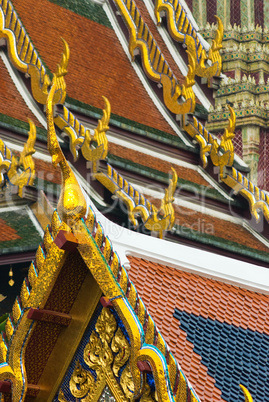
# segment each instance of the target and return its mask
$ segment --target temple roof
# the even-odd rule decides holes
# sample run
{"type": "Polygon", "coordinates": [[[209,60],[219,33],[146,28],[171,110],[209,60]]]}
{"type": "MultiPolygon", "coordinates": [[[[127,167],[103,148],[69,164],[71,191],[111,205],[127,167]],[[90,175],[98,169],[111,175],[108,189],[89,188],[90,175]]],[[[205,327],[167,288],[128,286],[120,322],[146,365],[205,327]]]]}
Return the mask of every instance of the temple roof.
{"type": "Polygon", "coordinates": [[[227,401],[232,400],[244,401],[237,384],[239,383],[247,387],[255,401],[264,399],[266,382],[268,377],[266,358],[269,339],[269,329],[267,324],[269,311],[268,296],[258,292],[247,290],[241,287],[197,275],[140,258],[130,256],[130,269],[129,274],[144,302],[185,373],[191,382],[195,385],[195,389],[201,400],[227,401]]]}

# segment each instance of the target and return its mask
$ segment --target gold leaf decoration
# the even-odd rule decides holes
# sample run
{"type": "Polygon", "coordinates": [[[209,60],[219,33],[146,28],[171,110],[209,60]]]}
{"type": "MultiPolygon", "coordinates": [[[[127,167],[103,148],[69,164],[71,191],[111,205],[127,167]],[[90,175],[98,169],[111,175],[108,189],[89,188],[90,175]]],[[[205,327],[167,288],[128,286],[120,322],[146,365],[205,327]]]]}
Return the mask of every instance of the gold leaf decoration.
{"type": "Polygon", "coordinates": [[[171,229],[174,223],[174,210],[172,205],[173,197],[177,183],[177,174],[172,167],[173,177],[162,201],[162,205],[159,211],[154,204],[151,203],[141,194],[126,180],[114,169],[113,169],[111,165],[107,164],[107,173],[96,173],[95,178],[99,181],[113,194],[127,206],[128,212],[128,217],[132,224],[136,227],[138,226],[138,222],[135,216],[139,215],[144,223],[146,228],[151,231],[158,232],[161,239],[164,232],[171,229]]]}
{"type": "Polygon", "coordinates": [[[34,146],[36,139],[36,128],[33,122],[28,118],[30,129],[28,135],[28,139],[24,146],[23,150],[20,155],[18,160],[5,145],[3,141],[0,138],[0,186],[2,187],[6,184],[10,183],[15,186],[18,186],[18,194],[21,198],[23,195],[23,188],[27,185],[33,185],[34,180],[35,176],[35,165],[32,156],[35,152],[34,146]],[[3,173],[3,172],[6,172],[7,180],[3,173]]]}
{"type": "Polygon", "coordinates": [[[166,13],[166,17],[168,29],[171,36],[176,42],[184,43],[187,47],[188,60],[194,71],[194,75],[210,78],[214,76],[219,76],[222,68],[222,59],[219,51],[222,47],[223,33],[223,25],[221,20],[216,16],[218,26],[216,34],[211,47],[208,53],[204,47],[197,33],[183,7],[180,0],[155,0],[155,14],[158,25],[160,25],[162,13],[166,13]]]}
{"type": "Polygon", "coordinates": [[[123,371],[120,379],[120,383],[124,392],[125,396],[130,399],[133,398],[134,392],[134,385],[131,372],[130,370],[130,366],[128,364],[123,371]]]}
{"type": "Polygon", "coordinates": [[[55,93],[57,89],[57,78],[54,74],[53,83],[47,101],[47,106],[46,110],[47,114],[48,132],[48,149],[52,158],[52,162],[55,168],[59,163],[62,174],[62,187],[57,209],[61,220],[70,225],[81,218],[85,216],[86,210],[86,202],[80,186],[61,149],[58,141],[54,125],[53,112],[53,101],[55,93]]]}
{"type": "MultiPolygon", "coordinates": [[[[7,42],[9,57],[15,68],[31,77],[31,88],[34,99],[38,102],[45,105],[48,94],[48,89],[51,84],[50,79],[42,62],[19,18],[18,17],[10,0],[4,0],[0,6],[0,39],[2,38],[7,42]]],[[[67,71],[67,67],[69,59],[69,49],[67,44],[63,39],[64,49],[61,61],[57,68],[56,74],[57,80],[57,89],[54,101],[54,104],[64,102],[66,95],[66,86],[63,78],[67,71]]]]}
{"type": "Polygon", "coordinates": [[[71,113],[67,107],[63,106],[63,114],[55,117],[54,121],[57,126],[66,133],[69,138],[69,147],[75,161],[79,158],[78,149],[80,149],[83,155],[86,160],[92,162],[92,171],[97,172],[97,162],[106,158],[108,150],[108,141],[106,136],[106,132],[109,128],[108,124],[110,119],[111,109],[110,103],[106,97],[103,97],[105,103],[105,107],[103,110],[103,114],[102,118],[98,120],[98,124],[93,134],[81,124],[77,118],[71,113]]]}
{"type": "Polygon", "coordinates": [[[112,352],[117,353],[114,360],[113,367],[113,372],[116,377],[118,377],[120,368],[128,361],[130,354],[130,349],[129,344],[122,331],[120,328],[118,328],[112,340],[111,346],[112,352]]]}
{"type": "Polygon", "coordinates": [[[90,372],[82,368],[82,367],[78,361],[70,379],[70,390],[73,396],[77,398],[82,398],[92,389],[94,381],[94,379],[90,372]]]}
{"type": "Polygon", "coordinates": [[[141,55],[143,68],[148,77],[155,82],[163,85],[163,96],[164,102],[169,110],[176,114],[181,114],[194,112],[195,106],[195,96],[192,88],[193,82],[193,72],[188,72],[184,85],[180,85],[177,79],[173,73],[158,46],[147,25],[143,20],[137,7],[133,0],[116,0],[115,3],[120,11],[130,33],[129,40],[129,49],[132,60],[139,51],[141,55]]]}
{"type": "Polygon", "coordinates": [[[253,402],[252,396],[251,395],[247,389],[248,388],[246,388],[242,385],[240,383],[240,388],[241,388],[244,394],[245,398],[245,402],[253,402]]]}
{"type": "Polygon", "coordinates": [[[226,166],[230,168],[233,164],[234,156],[234,148],[232,140],[234,137],[235,125],[236,119],[234,110],[228,105],[230,112],[231,116],[229,122],[228,128],[226,128],[222,136],[221,141],[219,146],[217,139],[214,139],[211,150],[210,156],[212,161],[214,165],[220,167],[220,177],[222,178],[224,174],[224,170],[226,166]],[[220,153],[221,150],[224,153],[220,153]]]}

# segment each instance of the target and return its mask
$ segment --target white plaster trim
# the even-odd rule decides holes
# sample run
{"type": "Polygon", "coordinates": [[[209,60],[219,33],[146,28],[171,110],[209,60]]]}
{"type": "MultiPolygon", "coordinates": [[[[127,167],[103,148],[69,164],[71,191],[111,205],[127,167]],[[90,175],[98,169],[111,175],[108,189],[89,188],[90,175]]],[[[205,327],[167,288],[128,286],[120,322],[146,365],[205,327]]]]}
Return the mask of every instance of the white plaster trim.
{"type": "Polygon", "coordinates": [[[126,139],[120,138],[109,132],[107,134],[108,141],[117,145],[123,146],[124,147],[144,154],[159,159],[163,160],[167,162],[181,166],[187,168],[191,170],[198,171],[198,166],[192,165],[192,164],[167,155],[163,153],[157,152],[159,151],[154,151],[153,147],[147,146],[147,149],[146,147],[142,145],[137,145],[140,143],[137,141],[132,141],[128,139],[126,139]]]}
{"type": "Polygon", "coordinates": [[[92,208],[96,215],[97,220],[102,224],[105,233],[109,238],[113,246],[113,250],[117,252],[122,263],[127,270],[130,265],[127,256],[130,255],[139,257],[184,271],[201,275],[202,276],[218,280],[269,295],[269,269],[263,267],[198,249],[138,233],[122,227],[110,221],[100,213],[90,200],[89,196],[85,194],[87,202],[92,208]]]}
{"type": "MultiPolygon", "coordinates": [[[[183,75],[186,76],[188,72],[188,68],[182,57],[180,56],[179,52],[170,36],[165,27],[161,26],[157,26],[158,30],[168,49],[172,57],[178,66],[183,75]]],[[[206,97],[204,93],[197,83],[193,87],[194,92],[197,97],[201,102],[206,109],[209,110],[211,103],[206,97]]],[[[149,0],[143,0],[151,17],[156,26],[157,22],[155,16],[153,7],[153,3],[149,0]]]]}
{"type": "Polygon", "coordinates": [[[27,106],[35,116],[45,129],[46,127],[47,129],[47,124],[46,119],[42,113],[41,112],[33,98],[25,86],[18,73],[13,67],[9,59],[6,55],[3,50],[0,50],[0,55],[6,67],[11,78],[17,89],[27,106]]]}
{"type": "Polygon", "coordinates": [[[192,143],[185,137],[178,126],[166,110],[163,104],[154,92],[150,86],[146,77],[140,66],[134,62],[132,62],[131,57],[129,53],[128,43],[127,43],[126,39],[119,28],[113,12],[110,7],[106,2],[103,7],[106,13],[122,47],[131,65],[134,69],[141,82],[154,104],[170,126],[186,145],[190,147],[194,147],[192,143]]]}
{"type": "Polygon", "coordinates": [[[98,4],[99,5],[103,5],[104,4],[106,0],[91,0],[92,2],[98,4]]]}
{"type": "Polygon", "coordinates": [[[229,196],[215,180],[200,166],[198,166],[198,172],[211,186],[215,189],[225,198],[230,201],[233,201],[233,198],[229,196]]]}
{"type": "MultiPolygon", "coordinates": [[[[22,152],[24,147],[24,145],[17,144],[6,140],[4,140],[4,144],[11,150],[13,151],[17,151],[22,152]]],[[[33,158],[39,159],[44,161],[47,162],[51,163],[51,157],[50,155],[40,151],[36,151],[33,155],[33,158]]]]}
{"type": "Polygon", "coordinates": [[[0,208],[0,214],[1,212],[5,212],[14,211],[20,210],[25,206],[20,205],[21,206],[12,206],[0,208]]]}
{"type": "Polygon", "coordinates": [[[35,216],[33,212],[29,206],[26,206],[27,211],[32,222],[36,229],[40,235],[43,240],[44,234],[44,232],[40,224],[35,216]]]}
{"type": "Polygon", "coordinates": [[[248,231],[259,241],[267,247],[269,248],[269,240],[267,239],[262,235],[258,232],[253,229],[249,224],[248,222],[244,220],[242,226],[248,231]]]}

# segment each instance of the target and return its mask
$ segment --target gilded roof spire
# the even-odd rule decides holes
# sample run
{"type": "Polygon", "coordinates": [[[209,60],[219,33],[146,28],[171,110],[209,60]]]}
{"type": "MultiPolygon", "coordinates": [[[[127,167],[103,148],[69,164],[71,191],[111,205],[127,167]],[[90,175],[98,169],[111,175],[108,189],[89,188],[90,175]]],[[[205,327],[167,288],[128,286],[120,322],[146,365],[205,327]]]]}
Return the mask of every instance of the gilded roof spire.
{"type": "Polygon", "coordinates": [[[48,149],[52,158],[52,162],[55,168],[59,163],[62,174],[62,187],[57,209],[60,217],[63,221],[69,225],[73,223],[84,216],[86,212],[86,202],[79,184],[66,159],[62,151],[58,141],[54,125],[53,110],[53,100],[57,86],[57,76],[54,74],[52,85],[47,100],[47,113],[48,135],[48,149]]]}

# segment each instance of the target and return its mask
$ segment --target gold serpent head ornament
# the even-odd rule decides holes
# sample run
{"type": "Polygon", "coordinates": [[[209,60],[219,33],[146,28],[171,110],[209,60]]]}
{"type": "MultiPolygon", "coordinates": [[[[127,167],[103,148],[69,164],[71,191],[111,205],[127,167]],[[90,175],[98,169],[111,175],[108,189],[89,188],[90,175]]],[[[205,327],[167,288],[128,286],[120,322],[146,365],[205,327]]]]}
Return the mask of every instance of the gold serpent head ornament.
{"type": "Polygon", "coordinates": [[[57,209],[60,217],[64,222],[71,225],[76,221],[85,216],[86,210],[86,202],[79,184],[62,151],[58,141],[55,129],[53,115],[53,103],[55,92],[57,88],[57,77],[54,75],[51,88],[47,100],[47,109],[46,107],[48,130],[48,149],[52,158],[52,162],[55,168],[59,164],[61,169],[62,177],[62,187],[57,209]]]}

